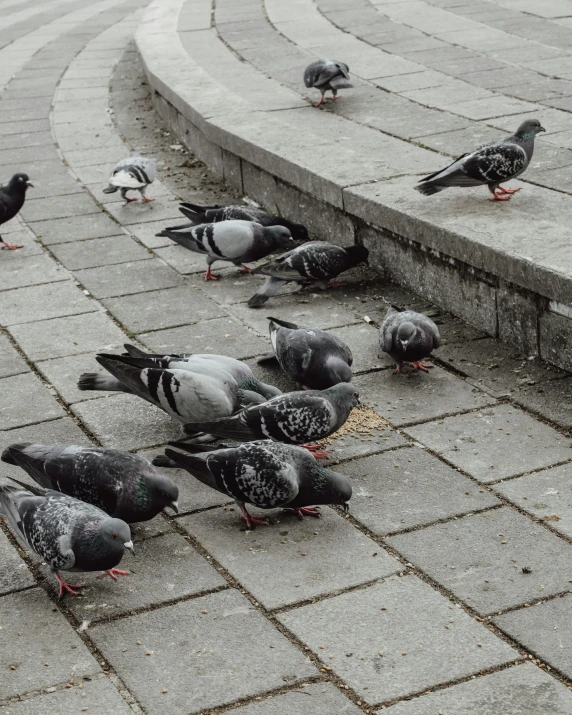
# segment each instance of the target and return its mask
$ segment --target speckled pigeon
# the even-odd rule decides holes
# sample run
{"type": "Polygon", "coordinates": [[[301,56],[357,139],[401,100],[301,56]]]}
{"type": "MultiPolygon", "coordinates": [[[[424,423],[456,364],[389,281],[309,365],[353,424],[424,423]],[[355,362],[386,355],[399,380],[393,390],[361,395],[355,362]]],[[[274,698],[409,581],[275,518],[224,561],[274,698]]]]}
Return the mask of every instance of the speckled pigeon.
{"type": "Polygon", "coordinates": [[[268,280],[256,294],[248,301],[248,305],[253,308],[263,306],[269,298],[277,293],[284,283],[288,281],[313,283],[325,290],[327,282],[347,270],[362,263],[367,263],[369,250],[361,245],[355,245],[344,248],[325,242],[317,241],[304,244],[253,270],[253,274],[263,274],[269,276],[268,280]]]}
{"type": "Polygon", "coordinates": [[[120,189],[122,197],[126,204],[133,201],[137,201],[137,199],[127,197],[127,192],[131,190],[138,190],[141,195],[141,201],[145,203],[155,200],[145,195],[146,189],[156,178],[156,167],[155,160],[141,156],[136,152],[129,157],[119,161],[113,170],[109,182],[109,186],[103,189],[105,194],[113,193],[120,189]]]}
{"type": "MultiPolygon", "coordinates": [[[[348,512],[352,489],[347,477],[319,466],[314,457],[306,449],[265,440],[248,443],[236,447],[207,452],[199,455],[182,454],[172,449],[165,449],[166,456],[208,486],[233,498],[240,509],[240,515],[250,529],[257,524],[267,524],[266,520],[254,517],[247,512],[246,503],[262,509],[284,508],[295,513],[302,519],[304,515],[319,516],[319,511],[316,505],[333,504],[341,505],[348,512]]],[[[179,448],[187,449],[182,443],[179,448]]]]}
{"type": "Polygon", "coordinates": [[[423,364],[421,360],[429,356],[433,350],[440,346],[440,334],[436,325],[428,316],[412,311],[403,311],[401,312],[391,312],[387,315],[380,328],[380,346],[382,351],[388,353],[397,363],[396,373],[402,373],[404,362],[412,363],[413,367],[423,371],[428,371],[429,366],[423,364]]]}
{"type": "Polygon", "coordinates": [[[17,443],[5,448],[1,458],[3,462],[19,466],[43,488],[52,489],[97,506],[111,516],[129,523],[143,522],[152,519],[164,508],[168,506],[178,512],[178,488],[171,479],[158,473],[147,460],[140,456],[120,451],[90,446],[62,445],[48,445],[24,443],[17,443]]]}
{"type": "Polygon", "coordinates": [[[292,237],[297,241],[308,241],[308,231],[304,225],[291,221],[280,216],[267,213],[261,209],[245,205],[211,206],[200,206],[187,202],[179,204],[179,210],[192,221],[192,225],[214,223],[231,220],[244,220],[254,222],[266,227],[275,226],[282,226],[290,230],[292,237]]]}
{"type": "Polygon", "coordinates": [[[325,96],[326,91],[331,90],[333,95],[332,100],[337,99],[337,89],[350,88],[354,86],[349,82],[349,66],[342,62],[335,60],[316,60],[307,67],[304,73],[304,80],[305,86],[309,88],[314,87],[320,90],[322,96],[320,100],[315,106],[318,107],[326,101],[325,96]]]}
{"type": "Polygon", "coordinates": [[[102,576],[108,575],[115,581],[117,575],[129,575],[128,571],[116,569],[126,549],[134,553],[130,529],[124,521],[110,517],[97,507],[56,491],[30,487],[26,490],[8,486],[0,486],[0,511],[23,546],[30,549],[48,564],[54,572],[59,584],[59,598],[66,592],[76,596],[80,587],[67,583],[60,575],[60,571],[74,571],[78,572],[103,571],[102,576]]]}
{"type": "Polygon", "coordinates": [[[527,168],[533,155],[535,138],[538,133],[546,131],[537,119],[529,119],[521,123],[514,135],[484,145],[470,153],[464,154],[444,169],[424,178],[414,188],[426,195],[432,195],[449,187],[472,187],[486,184],[492,195],[491,201],[508,201],[512,195],[521,189],[505,189],[500,184],[520,176],[527,168]]]}
{"type": "Polygon", "coordinates": [[[319,329],[302,327],[276,318],[269,318],[270,337],[274,353],[281,367],[290,378],[306,388],[318,390],[323,390],[341,382],[351,382],[352,374],[351,367],[353,359],[350,348],[339,338],[332,334],[319,329]]]}
{"type": "MultiPolygon", "coordinates": [[[[28,174],[20,173],[16,173],[11,179],[7,185],[0,188],[0,225],[6,223],[16,216],[23,206],[25,201],[27,188],[34,186],[29,180],[28,174]]],[[[15,250],[23,247],[22,246],[9,243],[0,236],[0,249],[15,250]]]]}
{"type": "Polygon", "coordinates": [[[168,227],[156,235],[168,237],[183,247],[206,256],[207,260],[207,269],[204,280],[216,280],[218,276],[211,273],[211,266],[217,261],[228,261],[242,268],[242,272],[250,273],[251,269],[241,264],[262,259],[278,249],[282,250],[296,245],[289,230],[282,226],[265,227],[253,221],[229,220],[221,222],[182,227],[168,227]]]}

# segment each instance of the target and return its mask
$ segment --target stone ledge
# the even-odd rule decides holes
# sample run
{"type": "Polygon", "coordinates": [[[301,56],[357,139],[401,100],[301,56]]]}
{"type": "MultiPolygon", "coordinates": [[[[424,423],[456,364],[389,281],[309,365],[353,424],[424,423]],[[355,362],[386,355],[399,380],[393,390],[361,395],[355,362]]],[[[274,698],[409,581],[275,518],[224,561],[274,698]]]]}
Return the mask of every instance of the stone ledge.
{"type": "MultiPolygon", "coordinates": [[[[196,34],[203,44],[203,56],[195,44],[191,58],[178,33],[179,16],[187,29],[192,14],[184,0],[156,0],[147,10],[137,32],[135,41],[154,95],[156,107],[184,143],[220,177],[268,207],[305,222],[318,237],[342,244],[364,240],[372,252],[373,264],[399,281],[474,325],[526,352],[565,368],[572,368],[572,355],[567,346],[572,329],[572,255],[566,216],[572,217],[572,199],[569,195],[524,183],[525,192],[506,206],[488,203],[485,189],[466,190],[429,199],[411,190],[418,176],[437,168],[442,159],[433,152],[326,112],[317,113],[303,106],[288,107],[293,95],[274,82],[275,96],[267,96],[261,105],[256,94],[250,102],[218,81],[226,72],[254,83],[261,75],[255,68],[238,60],[223,43],[200,22],[195,31],[184,29],[187,48],[196,34]],[[214,57],[217,68],[209,68],[209,59],[214,57]]],[[[192,0],[193,7],[205,17],[205,0],[192,0]]],[[[271,95],[274,84],[265,77],[265,90],[271,95]]]]}

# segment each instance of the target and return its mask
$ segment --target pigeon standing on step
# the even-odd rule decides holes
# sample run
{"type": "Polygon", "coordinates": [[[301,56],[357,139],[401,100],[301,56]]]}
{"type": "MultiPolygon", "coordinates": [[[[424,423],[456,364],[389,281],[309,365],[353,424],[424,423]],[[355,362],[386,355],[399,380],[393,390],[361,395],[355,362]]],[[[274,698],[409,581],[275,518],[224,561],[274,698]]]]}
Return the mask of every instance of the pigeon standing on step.
{"type": "Polygon", "coordinates": [[[391,312],[387,315],[380,328],[380,346],[382,351],[388,353],[397,363],[396,373],[403,373],[403,367],[405,362],[411,363],[414,368],[427,372],[430,366],[424,365],[421,361],[430,355],[432,351],[440,346],[441,339],[437,325],[428,316],[412,311],[404,311],[400,312],[391,312]]]}
{"type": "Polygon", "coordinates": [[[293,380],[308,389],[323,390],[342,382],[351,383],[352,373],[351,367],[353,359],[350,348],[339,338],[331,333],[313,328],[308,328],[274,318],[269,318],[270,338],[275,356],[285,373],[293,380]]]}
{"type": "Polygon", "coordinates": [[[147,187],[156,179],[156,164],[154,159],[146,158],[136,153],[118,162],[113,171],[109,180],[109,186],[103,189],[103,192],[107,194],[114,193],[119,189],[126,204],[130,202],[137,201],[137,199],[127,197],[127,192],[131,190],[137,190],[141,195],[141,200],[144,204],[155,200],[145,195],[147,187]]]}
{"type": "Polygon", "coordinates": [[[60,574],[61,570],[78,572],[99,571],[115,580],[117,575],[129,575],[128,571],[116,569],[126,549],[134,553],[130,529],[124,521],[110,517],[99,508],[58,492],[31,487],[26,490],[8,486],[0,486],[0,511],[23,546],[31,550],[51,567],[58,581],[60,599],[65,592],[76,595],[80,587],[67,583],[60,574]]]}
{"type": "Polygon", "coordinates": [[[211,266],[217,261],[228,261],[242,268],[242,272],[248,273],[252,271],[242,263],[255,261],[265,257],[275,251],[295,246],[289,229],[282,226],[265,227],[252,221],[229,220],[216,223],[202,224],[180,228],[170,227],[155,235],[168,237],[183,247],[206,256],[207,262],[207,269],[204,280],[215,280],[219,277],[211,273],[211,266]]]}
{"type": "Polygon", "coordinates": [[[325,242],[310,242],[296,248],[253,270],[253,274],[262,274],[270,277],[262,287],[248,302],[249,307],[256,308],[261,306],[287,282],[310,283],[325,290],[328,281],[336,277],[343,272],[362,263],[367,263],[369,253],[367,248],[361,245],[354,245],[344,248],[325,242]]]}
{"type": "Polygon", "coordinates": [[[322,96],[320,100],[315,106],[318,107],[326,101],[325,96],[326,91],[331,90],[333,95],[332,100],[337,100],[337,90],[344,88],[352,88],[353,86],[349,81],[349,68],[347,64],[336,60],[316,60],[307,67],[304,73],[304,82],[306,87],[310,88],[314,87],[320,90],[322,96]]]}
{"type": "Polygon", "coordinates": [[[179,204],[179,210],[192,221],[192,226],[231,220],[244,220],[254,222],[266,227],[275,226],[282,226],[289,229],[294,240],[299,241],[307,241],[309,237],[308,232],[305,226],[286,219],[281,216],[267,213],[261,209],[244,205],[214,206],[201,206],[187,202],[179,204]]]}
{"type": "MultiPolygon", "coordinates": [[[[8,184],[0,188],[0,225],[6,223],[16,216],[23,206],[25,201],[27,188],[34,186],[29,180],[28,174],[18,173],[13,176],[8,184]]],[[[0,249],[15,250],[23,247],[22,246],[9,243],[0,236],[0,249]]]]}
{"type": "Polygon", "coordinates": [[[486,184],[492,195],[490,201],[508,201],[519,189],[505,189],[500,184],[516,178],[527,169],[533,155],[535,138],[538,133],[546,131],[537,119],[528,119],[521,124],[512,136],[482,146],[470,153],[464,154],[444,169],[424,178],[414,188],[426,195],[431,195],[450,187],[470,187],[486,184]]]}
{"type": "MultiPolygon", "coordinates": [[[[347,513],[352,492],[351,485],[346,477],[329,469],[320,467],[312,454],[301,448],[269,441],[256,441],[233,448],[215,450],[197,455],[182,454],[172,449],[166,449],[165,455],[206,485],[233,498],[240,509],[240,515],[250,529],[257,524],[267,524],[266,520],[254,517],[246,510],[246,502],[262,509],[282,508],[293,512],[301,519],[304,515],[319,517],[317,505],[330,504],[341,505],[347,513]]],[[[179,444],[180,449],[188,449],[185,445],[179,444]]]]}
{"type": "Polygon", "coordinates": [[[5,449],[1,457],[3,462],[21,467],[36,482],[45,489],[51,489],[99,507],[110,516],[130,523],[143,522],[152,519],[165,507],[171,507],[178,513],[178,488],[172,480],[158,473],[148,461],[139,455],[114,450],[88,446],[15,443],[5,449]]]}

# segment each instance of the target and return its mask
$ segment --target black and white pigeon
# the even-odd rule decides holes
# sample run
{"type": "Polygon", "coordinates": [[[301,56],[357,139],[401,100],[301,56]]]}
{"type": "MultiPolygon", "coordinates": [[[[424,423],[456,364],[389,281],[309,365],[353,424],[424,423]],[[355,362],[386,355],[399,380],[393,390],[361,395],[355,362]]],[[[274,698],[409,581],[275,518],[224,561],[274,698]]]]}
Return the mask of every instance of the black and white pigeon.
{"type": "MultiPolygon", "coordinates": [[[[347,513],[352,492],[351,485],[346,477],[319,465],[313,455],[303,448],[265,440],[247,443],[234,448],[219,449],[196,455],[182,454],[173,449],[165,449],[165,455],[206,485],[233,498],[240,509],[240,516],[246,523],[249,529],[258,524],[267,524],[266,520],[252,516],[246,509],[246,502],[262,509],[282,508],[294,512],[300,519],[306,515],[319,517],[317,505],[330,504],[341,505],[347,513]]],[[[179,444],[180,449],[188,449],[184,444],[179,444]]]]}
{"type": "MultiPolygon", "coordinates": [[[[0,225],[8,222],[18,214],[25,202],[27,188],[34,186],[29,180],[28,175],[23,173],[17,173],[11,179],[7,185],[0,188],[0,225]]],[[[0,249],[15,250],[23,247],[22,246],[9,243],[0,236],[0,249]]]]}
{"type": "Polygon", "coordinates": [[[414,368],[427,372],[430,366],[424,365],[421,361],[430,355],[432,351],[440,346],[441,339],[437,325],[428,316],[409,310],[400,312],[390,312],[384,320],[380,328],[380,346],[382,351],[388,353],[397,363],[396,373],[402,373],[405,362],[411,363],[414,368]]]}
{"type": "Polygon", "coordinates": [[[254,221],[228,220],[220,222],[181,227],[168,227],[156,235],[162,237],[168,237],[183,247],[206,256],[207,262],[207,269],[204,280],[215,280],[219,277],[211,273],[211,266],[217,261],[228,261],[242,268],[242,272],[248,273],[252,270],[242,264],[258,260],[267,256],[274,251],[286,249],[295,245],[289,229],[283,226],[262,226],[254,221]]]}
{"type": "Polygon", "coordinates": [[[143,522],[152,519],[165,507],[171,507],[178,513],[178,488],[172,480],[158,473],[148,461],[141,456],[120,451],[90,446],[64,445],[48,445],[25,443],[15,443],[5,449],[1,457],[3,462],[21,467],[36,482],[43,488],[55,490],[98,507],[112,517],[131,523],[143,522]]]}
{"type": "Polygon", "coordinates": [[[353,357],[350,348],[339,338],[331,333],[319,329],[304,327],[275,318],[268,318],[271,343],[277,360],[284,371],[291,379],[308,389],[323,390],[342,382],[351,382],[353,357]]]}
{"type": "Polygon", "coordinates": [[[245,205],[211,206],[200,206],[187,202],[179,204],[179,210],[192,222],[192,226],[201,224],[214,223],[231,220],[244,220],[254,222],[266,227],[275,226],[282,226],[290,230],[292,237],[297,241],[307,241],[309,237],[308,231],[304,225],[286,219],[281,216],[270,214],[258,208],[245,205]]]}
{"type": "Polygon", "coordinates": [[[248,302],[249,307],[255,308],[264,305],[271,296],[275,295],[285,282],[311,283],[323,289],[327,288],[327,282],[347,270],[362,263],[367,263],[369,252],[367,248],[361,245],[354,245],[344,248],[325,242],[316,241],[304,244],[253,270],[253,274],[262,274],[270,277],[262,287],[248,302]]]}
{"type": "Polygon", "coordinates": [[[535,138],[538,133],[546,131],[537,119],[528,119],[521,124],[513,135],[503,139],[483,145],[472,152],[464,154],[444,169],[424,178],[414,188],[426,195],[431,195],[450,187],[470,187],[486,184],[492,195],[491,201],[508,201],[513,194],[521,189],[505,189],[500,184],[516,178],[527,169],[533,155],[535,138]]]}
{"type": "MultiPolygon", "coordinates": [[[[198,422],[185,425],[185,432],[204,432],[224,438],[228,438],[246,442],[266,439],[289,444],[304,444],[326,438],[338,430],[347,420],[352,410],[359,402],[359,394],[356,387],[350,383],[340,383],[323,391],[312,390],[292,392],[278,396],[260,405],[254,405],[244,408],[234,416],[207,422],[198,422]]],[[[313,451],[320,447],[312,447],[313,451]]]]}
{"type": "Polygon", "coordinates": [[[147,187],[156,179],[156,164],[154,159],[144,157],[135,152],[130,157],[120,160],[113,170],[109,182],[109,186],[103,189],[104,193],[109,194],[120,190],[121,196],[124,200],[125,204],[138,200],[134,198],[127,197],[127,192],[131,190],[137,190],[141,195],[141,200],[144,204],[155,200],[145,195],[147,187]]]}
{"type": "MultiPolygon", "coordinates": [[[[125,344],[128,355],[133,359],[130,364],[142,368],[150,368],[187,370],[198,375],[205,374],[212,377],[222,374],[228,375],[235,380],[238,387],[242,391],[241,398],[243,404],[261,402],[283,393],[278,388],[257,379],[247,364],[229,356],[213,354],[149,354],[130,344],[125,344]]],[[[130,388],[115,377],[104,373],[84,373],[80,377],[78,384],[78,389],[83,390],[133,392],[130,388]]]]}
{"type": "Polygon", "coordinates": [[[97,507],[56,491],[30,487],[24,490],[10,486],[0,486],[0,511],[23,546],[31,550],[49,565],[59,583],[59,598],[66,592],[76,596],[80,587],[67,583],[60,574],[61,570],[79,572],[102,571],[101,576],[109,575],[114,581],[118,575],[128,575],[129,571],[117,569],[125,549],[134,552],[130,529],[124,521],[110,517],[97,507]]]}
{"type": "Polygon", "coordinates": [[[318,107],[326,101],[325,95],[326,91],[331,90],[333,95],[332,100],[337,99],[337,89],[348,88],[354,87],[349,81],[349,66],[342,62],[335,60],[316,60],[309,65],[305,70],[304,75],[304,82],[306,87],[319,89],[321,93],[321,100],[314,106],[318,107]]]}

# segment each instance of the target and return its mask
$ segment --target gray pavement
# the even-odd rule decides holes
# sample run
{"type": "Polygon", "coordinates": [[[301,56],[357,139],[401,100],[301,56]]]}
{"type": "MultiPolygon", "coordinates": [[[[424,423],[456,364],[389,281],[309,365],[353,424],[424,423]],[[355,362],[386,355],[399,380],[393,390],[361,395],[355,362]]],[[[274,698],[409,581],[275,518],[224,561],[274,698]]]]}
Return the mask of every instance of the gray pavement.
{"type": "MultiPolygon", "coordinates": [[[[53,576],[22,552],[0,519],[0,714],[31,715],[49,713],[232,715],[353,715],[386,711],[394,715],[572,714],[572,661],[570,645],[572,500],[571,375],[498,342],[372,271],[349,274],[348,285],[324,293],[300,292],[273,298],[266,311],[251,311],[245,304],[260,280],[224,267],[218,283],[203,283],[203,261],[153,235],[168,222],[179,219],[178,198],[207,204],[237,199],[158,122],[131,41],[144,2],[30,2],[22,6],[2,0],[0,55],[15,70],[0,76],[7,90],[0,104],[0,158],[28,173],[37,184],[21,215],[2,232],[24,249],[0,253],[0,381],[1,447],[20,441],[83,443],[136,450],[151,458],[181,431],[164,413],[129,395],[78,392],[79,373],[99,369],[93,354],[131,341],[151,349],[220,352],[246,359],[264,379],[290,387],[276,369],[256,367],[256,357],[269,351],[265,314],[321,326],[342,336],[355,351],[356,384],[376,420],[332,440],[330,461],[350,478],[354,490],[350,516],[326,507],[320,521],[272,513],[270,527],[244,532],[234,505],[179,470],[168,470],[181,489],[179,517],[161,515],[134,530],[138,556],[124,560],[132,575],[116,583],[81,574],[82,596],[57,602],[53,576]],[[444,338],[430,374],[395,376],[389,359],[378,356],[377,333],[363,318],[381,319],[390,304],[435,312],[444,338]],[[133,148],[158,157],[155,204],[122,206],[118,197],[101,194],[111,165],[133,148]]],[[[461,10],[492,26],[510,22],[518,38],[542,31],[548,21],[513,9],[517,3],[446,3],[460,24],[444,26],[468,47],[454,49],[442,25],[431,25],[444,11],[417,0],[382,4],[391,15],[392,30],[371,22],[372,6],[329,5],[333,21],[402,48],[402,62],[426,62],[424,70],[411,69],[404,93],[418,92],[468,67],[472,42],[483,42],[461,10]]],[[[539,67],[564,53],[529,39],[517,39],[507,52],[539,67]]],[[[491,57],[479,107],[490,101],[487,84],[507,81],[491,35],[486,35],[491,57]]],[[[567,0],[542,4],[552,26],[569,29],[567,0]]],[[[216,3],[230,37],[238,42],[228,3],[216,3]]],[[[287,43],[272,52],[288,70],[296,50],[287,43]]],[[[258,4],[244,5],[244,23],[257,23],[258,4]]],[[[17,469],[1,463],[0,480],[21,475],[17,469]]],[[[185,23],[211,21],[197,13],[186,13],[185,23]]],[[[529,102],[523,83],[514,101],[529,102]]],[[[284,17],[284,29],[302,32],[284,17]]],[[[463,88],[452,85],[459,104],[463,88]]]]}

